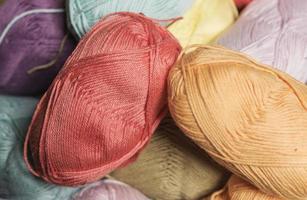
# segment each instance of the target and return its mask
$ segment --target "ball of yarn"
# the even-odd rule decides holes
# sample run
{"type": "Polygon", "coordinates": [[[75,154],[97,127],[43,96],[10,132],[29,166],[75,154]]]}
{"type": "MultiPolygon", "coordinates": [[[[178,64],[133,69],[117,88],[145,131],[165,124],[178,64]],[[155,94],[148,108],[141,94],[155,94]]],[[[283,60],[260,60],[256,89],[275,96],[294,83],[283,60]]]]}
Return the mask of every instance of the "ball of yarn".
{"type": "Polygon", "coordinates": [[[6,161],[10,152],[14,147],[18,138],[17,130],[26,130],[30,122],[32,114],[34,110],[37,100],[33,98],[22,98],[10,96],[1,95],[0,98],[0,138],[1,136],[0,145],[0,173],[4,171],[6,161]]]}
{"type": "Polygon", "coordinates": [[[1,197],[13,200],[53,200],[58,199],[65,200],[69,200],[71,195],[76,189],[56,186],[46,183],[39,179],[31,175],[27,169],[23,159],[23,143],[24,137],[37,101],[35,98],[0,96],[0,171],[0,197],[1,197]]]}
{"type": "Polygon", "coordinates": [[[225,188],[212,194],[211,197],[210,197],[205,200],[281,200],[283,199],[277,197],[266,194],[262,192],[258,189],[252,185],[247,182],[236,176],[232,176],[228,182],[225,188]]]}
{"type": "Polygon", "coordinates": [[[187,49],[170,73],[169,78],[169,105],[171,113],[179,127],[201,147],[207,151],[216,161],[234,173],[247,180],[268,194],[275,194],[288,199],[306,199],[307,195],[306,185],[307,179],[307,134],[307,89],[305,85],[282,72],[258,63],[242,54],[219,47],[204,46],[194,49],[187,49]]]}
{"type": "Polygon", "coordinates": [[[135,160],[136,155],[148,141],[167,110],[166,79],[170,68],[175,61],[180,50],[180,46],[170,33],[150,19],[139,14],[127,13],[116,13],[105,17],[83,38],[54,81],[52,85],[41,99],[36,110],[30,126],[25,144],[25,158],[32,173],[43,178],[47,181],[64,185],[78,185],[94,181],[99,179],[120,166],[125,165],[135,160]]]}
{"type": "Polygon", "coordinates": [[[118,180],[122,181],[138,189],[152,199],[168,200],[179,199],[184,199],[189,200],[194,199],[198,199],[209,194],[225,183],[225,177],[227,177],[227,172],[211,161],[206,153],[185,136],[183,134],[175,125],[173,121],[170,117],[166,117],[162,122],[151,139],[150,143],[140,155],[136,162],[124,168],[116,170],[110,175],[118,180]]]}
{"type": "Polygon", "coordinates": [[[236,176],[232,176],[228,182],[226,186],[226,187],[221,190],[216,192],[211,196],[210,200],[281,200],[281,198],[274,196],[269,195],[262,192],[254,186],[247,182],[236,176]]]}
{"type": "Polygon", "coordinates": [[[252,0],[235,0],[235,3],[238,8],[241,9],[248,5],[252,0]]]}
{"type": "Polygon", "coordinates": [[[71,32],[78,38],[80,38],[91,29],[91,27],[99,21],[102,16],[116,12],[124,11],[131,12],[142,13],[151,18],[163,20],[167,20],[182,16],[182,15],[192,4],[194,0],[132,0],[114,0],[110,1],[102,0],[68,0],[67,7],[68,11],[68,20],[71,32]]]}
{"type": "Polygon", "coordinates": [[[204,44],[211,43],[228,27],[233,24],[238,15],[238,12],[233,0],[195,0],[192,6],[184,15],[182,20],[179,20],[173,24],[168,28],[171,33],[180,41],[181,45],[185,47],[190,44],[204,44]]]}
{"type": "Polygon", "coordinates": [[[306,12],[307,8],[307,1],[303,0],[273,0],[269,1],[265,0],[257,0],[249,4],[244,11],[233,27],[220,38],[218,42],[221,45],[247,54],[265,64],[270,65],[289,74],[294,77],[294,78],[303,82],[307,82],[307,28],[306,24],[307,18],[306,12]]]}
{"type": "Polygon", "coordinates": [[[101,181],[91,184],[83,189],[72,198],[72,200],[124,200],[149,200],[149,199],[137,190],[133,188],[128,185],[118,181],[105,179],[101,181]]]}
{"type": "Polygon", "coordinates": [[[65,17],[63,8],[64,0],[53,1],[41,0],[7,0],[0,8],[0,93],[23,95],[35,95],[40,94],[45,91],[74,48],[74,42],[67,32],[65,24],[65,17]]]}

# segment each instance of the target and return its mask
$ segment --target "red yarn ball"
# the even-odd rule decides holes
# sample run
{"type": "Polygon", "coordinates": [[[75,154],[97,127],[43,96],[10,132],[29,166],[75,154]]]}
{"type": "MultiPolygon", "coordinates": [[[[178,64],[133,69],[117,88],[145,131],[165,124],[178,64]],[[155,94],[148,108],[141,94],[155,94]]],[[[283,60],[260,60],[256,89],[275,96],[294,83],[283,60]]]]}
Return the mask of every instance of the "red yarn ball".
{"type": "Polygon", "coordinates": [[[241,9],[248,5],[252,0],[235,0],[235,2],[238,8],[241,9]]]}
{"type": "Polygon", "coordinates": [[[165,29],[150,19],[140,14],[123,12],[109,15],[96,24],[90,32],[86,34],[38,104],[26,137],[24,156],[28,167],[33,174],[53,183],[72,186],[92,182],[101,178],[113,170],[133,161],[138,153],[148,141],[167,110],[166,87],[166,79],[170,68],[174,63],[181,49],[176,39],[165,29]]]}

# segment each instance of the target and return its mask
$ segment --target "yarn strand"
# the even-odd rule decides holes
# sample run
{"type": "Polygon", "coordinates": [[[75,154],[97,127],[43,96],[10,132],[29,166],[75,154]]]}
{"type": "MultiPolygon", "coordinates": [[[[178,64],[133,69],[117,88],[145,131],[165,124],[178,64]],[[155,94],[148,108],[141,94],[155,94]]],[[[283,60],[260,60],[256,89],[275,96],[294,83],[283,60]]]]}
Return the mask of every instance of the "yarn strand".
{"type": "Polygon", "coordinates": [[[64,9],[34,9],[22,13],[14,17],[7,25],[3,31],[0,36],[0,44],[2,43],[4,38],[8,32],[16,22],[17,22],[24,17],[29,16],[27,15],[38,14],[49,14],[60,13],[64,13],[64,9]]]}
{"type": "Polygon", "coordinates": [[[68,38],[68,34],[66,34],[61,42],[59,50],[54,59],[49,62],[49,63],[42,65],[37,66],[32,68],[27,71],[27,72],[29,75],[37,71],[50,68],[51,67],[57,62],[62,53],[64,49],[65,44],[68,38]]]}

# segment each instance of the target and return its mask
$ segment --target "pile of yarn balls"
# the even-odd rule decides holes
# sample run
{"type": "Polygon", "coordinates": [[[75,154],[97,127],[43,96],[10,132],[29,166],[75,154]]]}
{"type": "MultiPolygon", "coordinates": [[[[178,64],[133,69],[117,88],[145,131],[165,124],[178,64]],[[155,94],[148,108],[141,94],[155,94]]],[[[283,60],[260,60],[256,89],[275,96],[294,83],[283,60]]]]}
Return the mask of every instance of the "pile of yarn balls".
{"type": "Polygon", "coordinates": [[[86,0],[0,0],[0,200],[260,200],[307,200],[307,85],[307,0],[86,0]]]}

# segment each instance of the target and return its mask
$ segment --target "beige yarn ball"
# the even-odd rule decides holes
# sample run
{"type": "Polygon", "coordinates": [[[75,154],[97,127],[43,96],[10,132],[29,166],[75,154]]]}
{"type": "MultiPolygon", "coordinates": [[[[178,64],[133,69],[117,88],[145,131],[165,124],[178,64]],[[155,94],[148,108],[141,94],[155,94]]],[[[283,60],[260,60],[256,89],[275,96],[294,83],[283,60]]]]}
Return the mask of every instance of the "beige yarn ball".
{"type": "Polygon", "coordinates": [[[177,200],[181,199],[188,200],[197,200],[209,194],[223,185],[229,174],[223,169],[212,162],[205,152],[187,138],[175,125],[173,120],[169,117],[166,117],[162,122],[154,134],[149,144],[140,155],[136,162],[122,169],[117,170],[110,175],[118,180],[122,181],[136,188],[152,199],[167,200],[177,200]]]}

